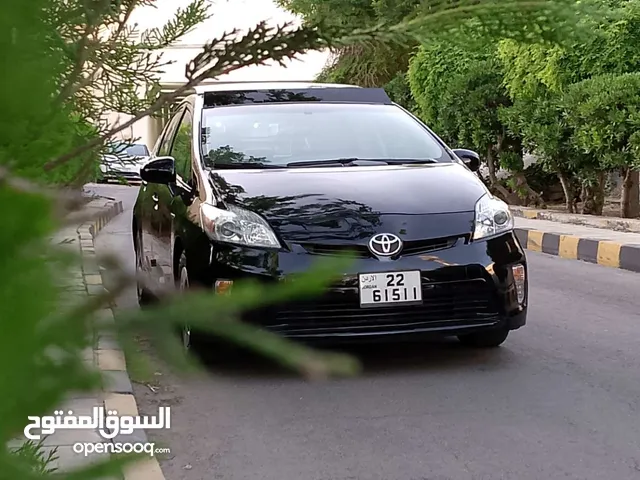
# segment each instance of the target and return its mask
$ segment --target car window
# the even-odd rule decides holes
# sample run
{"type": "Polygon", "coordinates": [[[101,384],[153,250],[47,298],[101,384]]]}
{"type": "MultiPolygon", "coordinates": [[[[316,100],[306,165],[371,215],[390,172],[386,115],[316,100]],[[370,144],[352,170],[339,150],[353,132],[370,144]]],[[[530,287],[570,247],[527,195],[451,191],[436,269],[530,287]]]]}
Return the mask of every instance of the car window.
{"type": "Polygon", "coordinates": [[[181,107],[168,124],[163,134],[162,140],[158,148],[156,155],[159,156],[169,156],[175,134],[176,129],[185,111],[185,107],[181,107]]]}
{"type": "Polygon", "coordinates": [[[297,103],[293,104],[253,105],[220,107],[203,110],[203,149],[207,164],[223,163],[254,162],[281,165],[296,161],[344,158],[383,159],[432,159],[451,162],[451,158],[432,134],[398,106],[389,105],[297,103]]]}
{"type": "Polygon", "coordinates": [[[193,117],[191,112],[188,108],[177,130],[176,136],[172,146],[170,155],[176,160],[176,171],[185,181],[191,178],[191,158],[192,121],[193,117]]]}
{"type": "Polygon", "coordinates": [[[134,144],[126,147],[126,152],[128,155],[135,156],[148,156],[149,154],[147,147],[143,144],[134,144]]]}
{"type": "Polygon", "coordinates": [[[133,144],[126,142],[112,142],[106,146],[106,153],[121,156],[125,155],[134,156],[148,156],[149,152],[145,144],[133,144]]]}
{"type": "Polygon", "coordinates": [[[111,142],[107,144],[106,149],[106,153],[112,155],[123,155],[126,153],[126,149],[128,145],[126,143],[117,141],[119,142],[111,142]]]}

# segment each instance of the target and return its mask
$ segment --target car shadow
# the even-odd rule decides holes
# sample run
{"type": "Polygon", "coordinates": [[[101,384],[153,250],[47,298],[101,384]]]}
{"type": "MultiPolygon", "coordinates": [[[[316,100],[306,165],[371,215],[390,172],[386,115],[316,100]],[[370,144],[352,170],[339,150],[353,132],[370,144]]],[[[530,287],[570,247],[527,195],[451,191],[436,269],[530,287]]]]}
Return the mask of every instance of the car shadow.
{"type": "MultiPolygon", "coordinates": [[[[463,346],[455,338],[432,341],[355,345],[336,347],[313,347],[323,351],[345,353],[358,359],[362,367],[361,376],[375,376],[418,371],[422,373],[430,371],[436,372],[475,369],[473,370],[495,369],[514,361],[514,354],[507,345],[493,349],[476,349],[463,346]]],[[[256,377],[301,378],[298,373],[279,365],[272,360],[253,352],[238,348],[211,344],[201,348],[195,353],[208,372],[217,376],[230,377],[256,377]]]]}
{"type": "MultiPolygon", "coordinates": [[[[397,342],[369,343],[348,345],[324,346],[311,346],[325,352],[340,352],[354,357],[360,362],[362,369],[360,376],[370,377],[418,372],[434,372],[476,370],[495,370],[517,361],[517,356],[509,347],[509,338],[502,347],[491,349],[476,349],[464,346],[454,338],[397,342]]],[[[199,347],[194,353],[204,368],[204,374],[238,379],[267,378],[301,380],[300,374],[250,350],[210,341],[199,347]]],[[[120,308],[138,308],[134,290],[128,290],[121,297],[120,308]]],[[[157,357],[152,348],[148,347],[143,349],[153,357],[157,357]]]]}

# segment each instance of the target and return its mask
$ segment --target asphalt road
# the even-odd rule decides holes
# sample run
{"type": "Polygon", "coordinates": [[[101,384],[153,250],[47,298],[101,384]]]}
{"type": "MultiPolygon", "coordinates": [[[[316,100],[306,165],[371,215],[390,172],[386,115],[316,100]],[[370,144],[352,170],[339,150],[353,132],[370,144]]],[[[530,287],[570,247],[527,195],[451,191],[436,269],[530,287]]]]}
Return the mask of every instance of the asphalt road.
{"type": "MultiPolygon", "coordinates": [[[[159,367],[159,388],[155,393],[142,384],[135,387],[142,413],[155,414],[159,403],[172,405],[172,428],[154,437],[172,449],[171,456],[161,462],[167,480],[445,480],[640,479],[640,276],[634,273],[529,252],[531,291],[528,325],[512,334],[502,348],[491,351],[466,350],[454,342],[408,346],[369,347],[353,351],[365,364],[365,373],[357,378],[310,384],[254,359],[236,358],[223,369],[210,367],[206,376],[191,378],[170,373],[159,367]]],[[[134,264],[130,233],[131,207],[137,188],[99,186],[95,189],[124,201],[125,213],[112,221],[97,238],[97,252],[115,251],[131,268],[134,264]]],[[[121,297],[118,309],[137,308],[134,290],[121,297]]]]}

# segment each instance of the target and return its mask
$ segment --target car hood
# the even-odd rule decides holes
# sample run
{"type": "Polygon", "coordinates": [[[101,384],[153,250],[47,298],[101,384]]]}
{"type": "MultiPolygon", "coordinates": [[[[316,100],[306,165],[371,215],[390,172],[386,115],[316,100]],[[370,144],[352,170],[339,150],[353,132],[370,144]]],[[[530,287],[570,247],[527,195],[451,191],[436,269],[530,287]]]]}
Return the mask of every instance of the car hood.
{"type": "Polygon", "coordinates": [[[322,238],[328,241],[352,240],[369,238],[372,234],[384,232],[402,234],[405,239],[432,238],[469,233],[472,228],[475,203],[488,191],[476,175],[463,166],[455,163],[417,165],[302,168],[282,170],[217,170],[211,173],[211,181],[217,195],[222,201],[253,211],[266,219],[283,238],[296,241],[322,238]]]}

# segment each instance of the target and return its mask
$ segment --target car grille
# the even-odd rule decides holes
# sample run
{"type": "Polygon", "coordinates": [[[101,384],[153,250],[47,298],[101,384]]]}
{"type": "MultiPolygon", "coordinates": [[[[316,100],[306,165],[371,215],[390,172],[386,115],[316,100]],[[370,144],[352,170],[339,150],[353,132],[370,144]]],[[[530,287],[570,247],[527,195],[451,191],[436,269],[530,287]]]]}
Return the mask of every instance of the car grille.
{"type": "Polygon", "coordinates": [[[483,279],[433,281],[433,280],[422,278],[423,305],[399,305],[361,308],[359,304],[359,296],[356,278],[354,286],[337,288],[318,298],[268,308],[249,314],[248,321],[259,323],[270,330],[293,335],[326,331],[355,333],[364,332],[411,330],[423,328],[446,328],[458,325],[489,324],[498,320],[499,314],[498,304],[495,290],[483,279]]]}
{"type": "MultiPolygon", "coordinates": [[[[403,247],[399,255],[401,256],[422,255],[428,253],[453,247],[460,241],[467,241],[466,237],[461,236],[450,237],[404,242],[403,247]]],[[[300,245],[309,253],[315,255],[330,255],[334,256],[349,253],[359,258],[376,258],[366,245],[325,244],[313,243],[301,243],[300,245]]]]}
{"type": "Polygon", "coordinates": [[[141,183],[141,178],[138,173],[128,172],[109,171],[103,175],[107,181],[116,181],[122,180],[126,181],[130,183],[141,183]]]}

